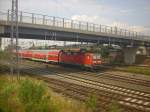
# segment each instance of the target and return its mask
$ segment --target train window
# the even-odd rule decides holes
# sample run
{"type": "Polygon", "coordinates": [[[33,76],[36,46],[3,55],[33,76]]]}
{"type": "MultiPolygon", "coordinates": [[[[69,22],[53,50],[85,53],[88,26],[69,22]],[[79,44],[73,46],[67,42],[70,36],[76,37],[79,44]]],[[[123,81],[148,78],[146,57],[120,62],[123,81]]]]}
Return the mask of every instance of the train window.
{"type": "Polygon", "coordinates": [[[90,56],[88,54],[87,59],[90,59],[90,56]]]}
{"type": "Polygon", "coordinates": [[[95,55],[94,54],[93,59],[97,59],[97,56],[95,55]]]}
{"type": "Polygon", "coordinates": [[[99,54],[93,54],[93,59],[100,59],[101,57],[101,55],[99,54]]]}
{"type": "Polygon", "coordinates": [[[50,55],[47,57],[52,58],[56,56],[50,55]]]}

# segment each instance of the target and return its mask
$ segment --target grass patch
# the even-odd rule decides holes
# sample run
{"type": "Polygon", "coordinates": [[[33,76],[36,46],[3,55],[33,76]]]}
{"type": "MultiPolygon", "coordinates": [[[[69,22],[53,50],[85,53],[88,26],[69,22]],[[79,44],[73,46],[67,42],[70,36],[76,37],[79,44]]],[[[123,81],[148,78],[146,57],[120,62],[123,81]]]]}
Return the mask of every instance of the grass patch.
{"type": "Polygon", "coordinates": [[[125,67],[119,68],[121,67],[117,68],[117,69],[122,71],[134,73],[148,75],[150,75],[150,68],[142,67],[128,66],[129,67],[125,67]]]}
{"type": "Polygon", "coordinates": [[[109,106],[109,112],[122,112],[121,108],[120,107],[117,103],[118,102],[113,101],[112,102],[109,106]]]}
{"type": "Polygon", "coordinates": [[[89,109],[90,109],[94,112],[96,112],[97,111],[98,101],[97,95],[93,94],[90,94],[86,102],[87,107],[89,107],[89,109]]]}
{"type": "Polygon", "coordinates": [[[5,51],[0,51],[0,60],[6,60],[10,59],[10,55],[11,57],[10,52],[6,51],[5,51]]]}
{"type": "Polygon", "coordinates": [[[0,112],[91,112],[86,106],[84,103],[79,102],[63,97],[62,96],[55,93],[49,88],[48,87],[44,82],[27,77],[21,77],[19,81],[18,82],[17,78],[13,78],[13,80],[8,76],[0,75],[0,112]]]}

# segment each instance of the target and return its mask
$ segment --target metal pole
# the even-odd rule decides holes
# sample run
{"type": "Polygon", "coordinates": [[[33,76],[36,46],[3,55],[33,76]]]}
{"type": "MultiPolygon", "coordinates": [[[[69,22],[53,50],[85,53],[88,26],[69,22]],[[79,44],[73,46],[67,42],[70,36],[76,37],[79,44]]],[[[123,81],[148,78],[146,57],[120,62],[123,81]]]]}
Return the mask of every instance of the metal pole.
{"type": "Polygon", "coordinates": [[[43,24],[44,26],[46,22],[45,21],[45,15],[43,15],[43,24]]]}
{"type": "Polygon", "coordinates": [[[46,41],[47,31],[46,33],[45,31],[45,50],[46,48],[46,44],[47,46],[46,41]]]}
{"type": "Polygon", "coordinates": [[[65,24],[64,19],[63,17],[62,21],[63,20],[63,29],[65,25],[64,24],[65,24]]]}
{"type": "Polygon", "coordinates": [[[7,18],[8,23],[10,21],[9,17],[10,13],[9,14],[10,10],[8,10],[7,14],[8,12],[7,17],[7,18]]]}
{"type": "Polygon", "coordinates": [[[79,30],[81,30],[81,22],[79,20],[79,30]]]}
{"type": "Polygon", "coordinates": [[[111,26],[111,34],[113,34],[113,31],[111,26]]]}
{"type": "Polygon", "coordinates": [[[95,24],[93,24],[93,32],[95,32],[95,24]]]}
{"type": "Polygon", "coordinates": [[[73,20],[71,20],[71,27],[73,30],[73,20]]]}
{"type": "Polygon", "coordinates": [[[88,30],[88,21],[87,23],[87,32],[88,30]]]}
{"type": "Polygon", "coordinates": [[[53,17],[53,26],[55,26],[55,22],[56,20],[55,19],[57,18],[53,17]]]}
{"type": "Polygon", "coordinates": [[[14,0],[12,0],[12,4],[11,15],[11,32],[10,37],[11,35],[10,46],[10,73],[12,77],[13,75],[14,70],[13,65],[13,45],[14,31],[14,22],[13,24],[14,18],[14,0]]]}
{"type": "Polygon", "coordinates": [[[101,33],[102,30],[101,29],[102,28],[100,24],[100,28],[99,27],[101,33]]]}
{"type": "Polygon", "coordinates": [[[20,12],[20,23],[22,23],[22,12],[20,12]]]}
{"type": "Polygon", "coordinates": [[[32,13],[32,24],[34,24],[34,13],[32,13]]]}
{"type": "Polygon", "coordinates": [[[11,68],[10,66],[11,70],[10,69],[12,76],[14,71],[14,69],[13,65],[14,67],[13,59],[13,48],[14,50],[13,39],[15,36],[16,40],[16,47],[15,45],[16,51],[16,67],[17,73],[17,77],[18,79],[20,74],[19,65],[19,58],[18,51],[19,53],[18,39],[19,35],[18,34],[18,0],[12,0],[12,4],[11,19],[11,49],[10,47],[11,51],[11,55],[12,53],[11,58],[11,68]]]}
{"type": "Polygon", "coordinates": [[[105,26],[105,33],[107,33],[107,26],[105,26]]]}
{"type": "Polygon", "coordinates": [[[17,72],[18,80],[20,75],[19,62],[19,54],[18,56],[19,52],[19,44],[18,37],[19,39],[18,30],[18,0],[16,0],[16,9],[15,13],[16,19],[16,53],[17,63],[16,61],[17,72]]]}
{"type": "Polygon", "coordinates": [[[77,37],[76,46],[78,46],[78,39],[79,37],[77,33],[76,39],[77,37]]]}
{"type": "Polygon", "coordinates": [[[66,46],[66,41],[64,41],[64,49],[66,46]]]}

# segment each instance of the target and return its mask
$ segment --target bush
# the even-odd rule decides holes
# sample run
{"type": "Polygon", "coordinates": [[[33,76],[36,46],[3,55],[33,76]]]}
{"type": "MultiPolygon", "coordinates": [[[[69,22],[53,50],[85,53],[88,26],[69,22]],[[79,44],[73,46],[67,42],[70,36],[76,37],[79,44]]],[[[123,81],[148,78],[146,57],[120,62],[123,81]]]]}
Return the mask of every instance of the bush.
{"type": "Polygon", "coordinates": [[[21,79],[19,82],[15,80],[13,82],[5,79],[6,80],[0,80],[0,112],[48,112],[51,110],[49,109],[50,103],[50,97],[48,91],[46,90],[47,88],[43,83],[34,81],[29,79],[21,79]],[[20,108],[15,108],[18,107],[20,108]]]}
{"type": "Polygon", "coordinates": [[[93,94],[91,94],[87,100],[86,103],[88,107],[92,109],[92,111],[96,111],[97,105],[97,96],[93,94]]]}
{"type": "Polygon", "coordinates": [[[51,91],[50,90],[46,85],[45,83],[40,81],[31,79],[32,78],[22,78],[21,76],[20,80],[16,80],[18,79],[14,77],[13,80],[10,80],[10,77],[5,75],[6,76],[1,76],[0,74],[0,112],[90,112],[92,111],[87,110],[86,106],[82,103],[76,102],[63,97],[51,91]]]}
{"type": "Polygon", "coordinates": [[[48,112],[49,103],[48,103],[50,99],[51,98],[47,95],[46,94],[46,88],[43,87],[45,86],[41,83],[37,83],[32,81],[28,79],[24,79],[26,80],[21,80],[20,82],[20,86],[18,96],[21,102],[21,103],[25,105],[25,111],[27,112],[31,111],[32,112],[48,112]]]}
{"type": "Polygon", "coordinates": [[[10,52],[6,51],[0,51],[0,60],[9,60],[10,58],[10,52]]]}
{"type": "Polygon", "coordinates": [[[0,111],[5,112],[15,112],[14,108],[13,107],[15,106],[11,104],[13,103],[15,99],[12,99],[13,95],[15,92],[15,85],[8,83],[10,84],[4,84],[3,87],[4,87],[0,93],[0,111]]]}

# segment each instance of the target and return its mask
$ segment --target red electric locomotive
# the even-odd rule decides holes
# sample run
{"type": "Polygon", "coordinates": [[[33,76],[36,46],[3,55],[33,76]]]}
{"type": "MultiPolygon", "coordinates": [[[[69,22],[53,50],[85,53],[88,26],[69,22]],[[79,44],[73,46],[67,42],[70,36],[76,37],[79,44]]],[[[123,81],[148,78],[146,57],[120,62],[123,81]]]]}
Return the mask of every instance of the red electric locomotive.
{"type": "Polygon", "coordinates": [[[67,51],[61,51],[60,54],[59,59],[59,63],[73,65],[75,65],[88,68],[94,68],[94,69],[98,67],[98,66],[102,64],[102,62],[101,55],[97,53],[87,52],[80,50],[71,50],[67,51]]]}

